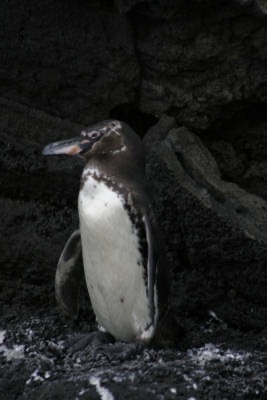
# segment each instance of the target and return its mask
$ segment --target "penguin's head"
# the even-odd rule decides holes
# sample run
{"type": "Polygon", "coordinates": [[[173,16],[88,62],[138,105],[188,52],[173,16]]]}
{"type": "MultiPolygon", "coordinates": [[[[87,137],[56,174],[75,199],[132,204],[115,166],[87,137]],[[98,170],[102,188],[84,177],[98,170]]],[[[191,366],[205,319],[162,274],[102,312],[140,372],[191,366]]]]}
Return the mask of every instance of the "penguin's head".
{"type": "Polygon", "coordinates": [[[73,155],[80,155],[87,159],[93,156],[100,155],[116,154],[125,151],[127,147],[122,125],[123,123],[117,120],[106,120],[89,127],[83,130],[79,136],[72,139],[51,143],[44,147],[42,154],[47,155],[56,155],[60,154],[73,155]]]}

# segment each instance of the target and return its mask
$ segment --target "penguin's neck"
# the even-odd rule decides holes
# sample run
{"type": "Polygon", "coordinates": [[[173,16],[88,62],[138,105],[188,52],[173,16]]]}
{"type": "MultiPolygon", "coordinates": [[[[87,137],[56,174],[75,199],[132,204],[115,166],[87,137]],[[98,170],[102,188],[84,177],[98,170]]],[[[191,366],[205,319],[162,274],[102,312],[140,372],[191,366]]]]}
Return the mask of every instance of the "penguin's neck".
{"type": "Polygon", "coordinates": [[[145,164],[143,155],[141,153],[141,157],[134,157],[126,151],[122,151],[117,153],[111,154],[100,154],[89,159],[88,159],[83,172],[83,175],[94,174],[100,177],[101,176],[109,178],[115,181],[124,183],[125,182],[134,182],[137,180],[141,181],[144,177],[145,164]]]}

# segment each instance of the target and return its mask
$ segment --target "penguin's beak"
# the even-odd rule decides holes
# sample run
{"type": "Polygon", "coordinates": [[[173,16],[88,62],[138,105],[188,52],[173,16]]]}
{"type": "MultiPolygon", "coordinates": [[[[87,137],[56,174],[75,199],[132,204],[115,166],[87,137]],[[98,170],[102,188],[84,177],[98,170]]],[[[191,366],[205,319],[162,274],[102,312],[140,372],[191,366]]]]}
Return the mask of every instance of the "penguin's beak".
{"type": "Polygon", "coordinates": [[[77,137],[72,139],[56,142],[49,144],[43,148],[42,153],[44,155],[57,155],[61,154],[70,155],[77,155],[89,150],[93,143],[89,139],[82,137],[77,137]]]}

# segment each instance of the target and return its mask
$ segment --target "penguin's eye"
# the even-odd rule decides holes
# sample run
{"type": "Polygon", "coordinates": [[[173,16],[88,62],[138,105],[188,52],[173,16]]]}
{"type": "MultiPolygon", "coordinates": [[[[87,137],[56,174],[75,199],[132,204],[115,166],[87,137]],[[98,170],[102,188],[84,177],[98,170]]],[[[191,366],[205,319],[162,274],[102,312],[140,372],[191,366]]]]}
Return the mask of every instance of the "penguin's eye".
{"type": "Polygon", "coordinates": [[[98,138],[101,134],[99,131],[91,131],[93,132],[89,132],[88,135],[89,138],[94,139],[98,138]]]}

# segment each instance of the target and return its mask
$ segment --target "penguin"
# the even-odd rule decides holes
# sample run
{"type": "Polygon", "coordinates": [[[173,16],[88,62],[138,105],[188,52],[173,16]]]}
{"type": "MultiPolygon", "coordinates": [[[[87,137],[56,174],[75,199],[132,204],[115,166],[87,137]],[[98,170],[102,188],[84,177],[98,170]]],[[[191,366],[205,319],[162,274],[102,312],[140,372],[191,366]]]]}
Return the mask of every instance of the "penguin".
{"type": "Polygon", "coordinates": [[[73,314],[77,313],[78,286],[82,276],[78,261],[82,253],[84,274],[89,295],[100,331],[105,331],[118,341],[149,343],[156,337],[159,324],[168,309],[169,289],[169,277],[159,232],[152,206],[152,202],[148,182],[145,177],[145,156],[142,142],[136,133],[124,122],[116,120],[105,120],[83,130],[78,137],[49,144],[41,151],[45,155],[78,155],[84,158],[85,164],[82,174],[78,199],[79,229],[72,234],[65,246],[58,262],[55,283],[57,301],[65,313],[73,314]]]}

